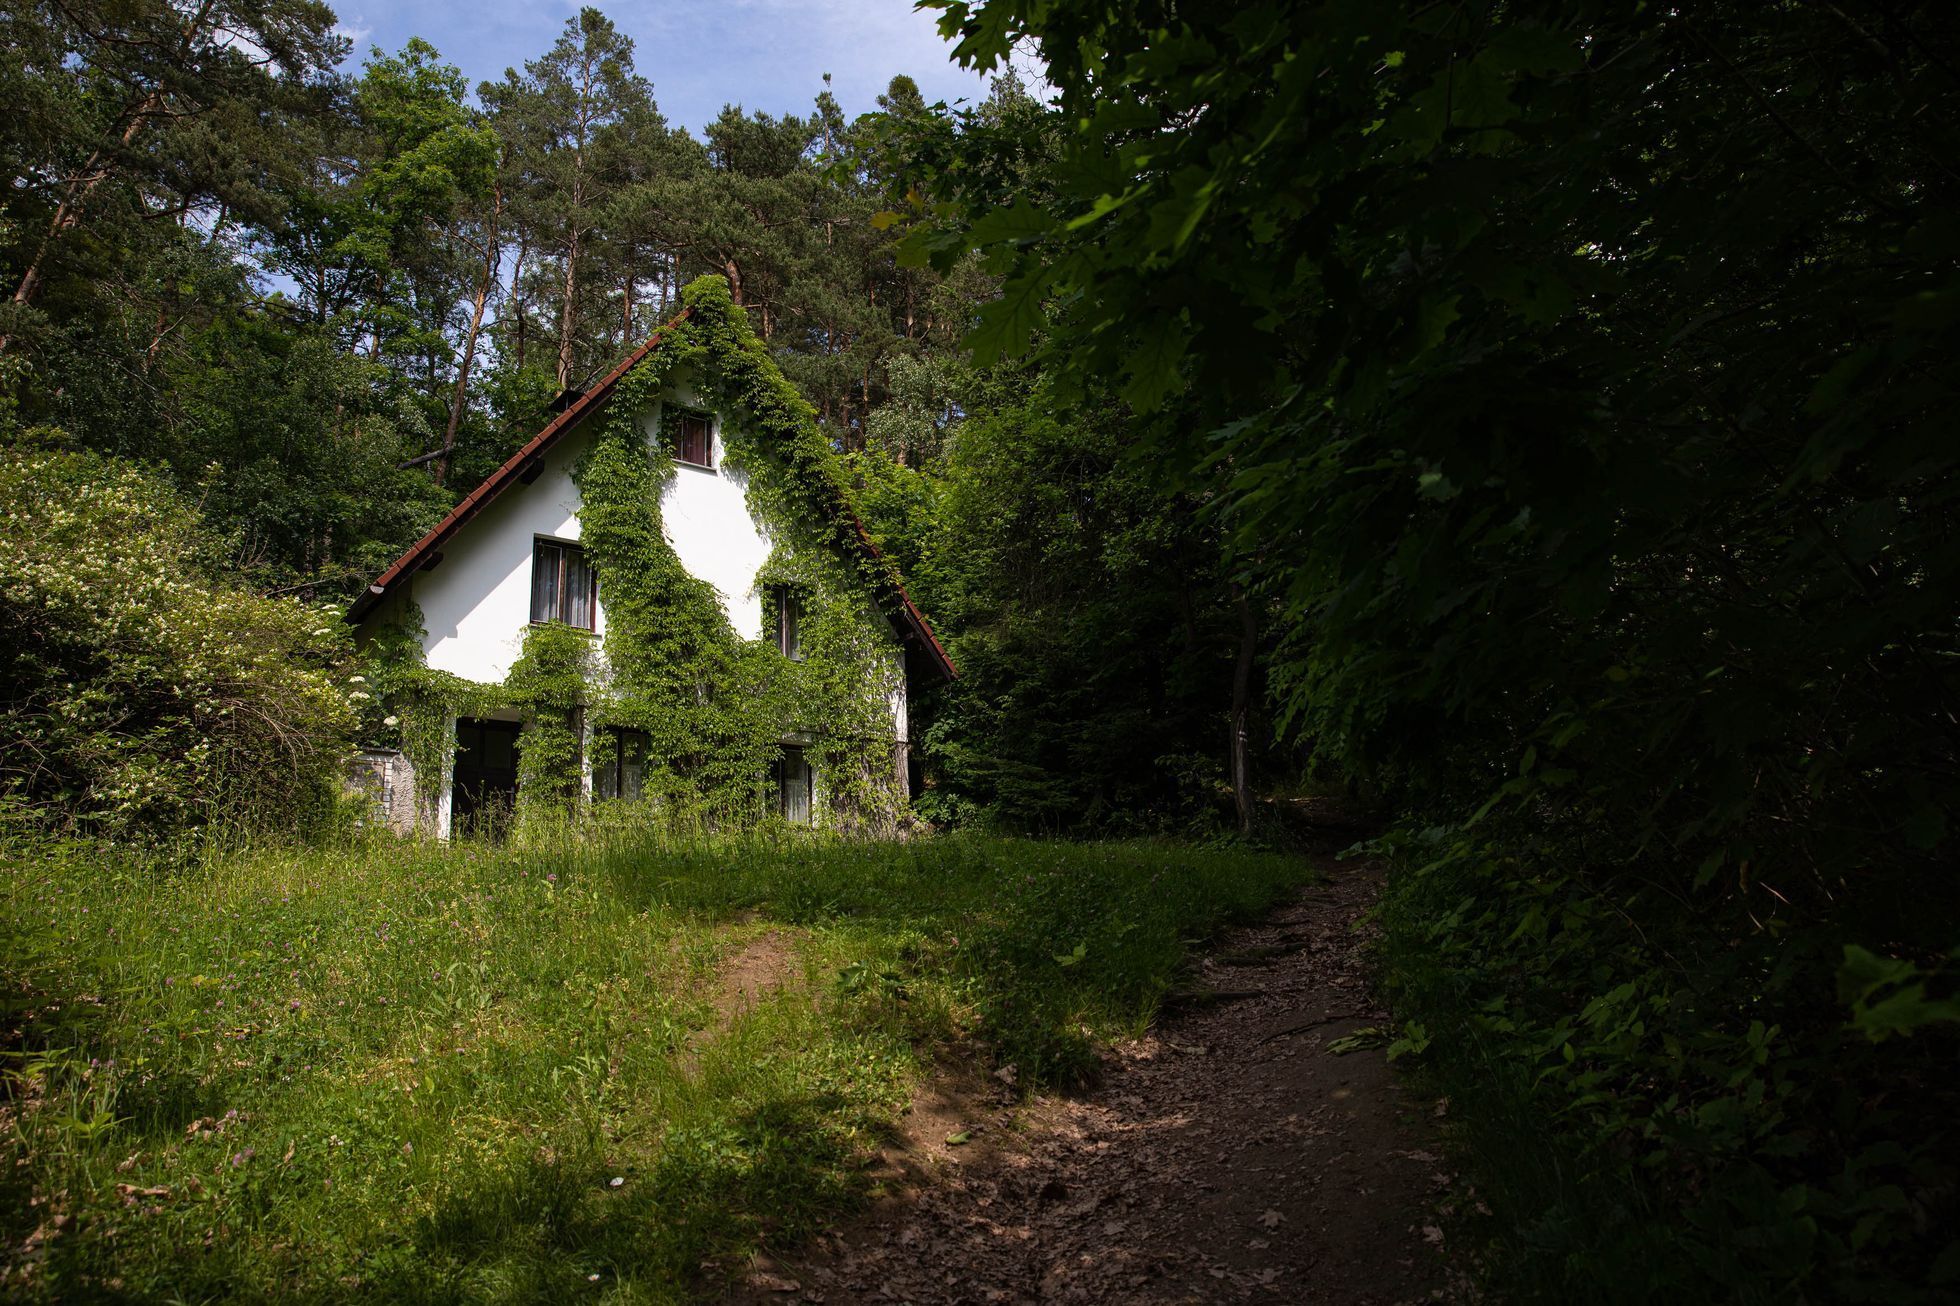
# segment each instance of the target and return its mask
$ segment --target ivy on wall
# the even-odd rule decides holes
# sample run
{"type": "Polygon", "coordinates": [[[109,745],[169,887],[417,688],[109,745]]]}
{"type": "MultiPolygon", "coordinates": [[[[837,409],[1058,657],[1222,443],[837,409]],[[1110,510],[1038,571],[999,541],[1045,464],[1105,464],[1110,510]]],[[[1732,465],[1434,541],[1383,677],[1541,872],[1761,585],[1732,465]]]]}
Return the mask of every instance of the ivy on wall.
{"type": "Polygon", "coordinates": [[[581,741],[582,709],[593,670],[593,639],[588,633],[557,622],[527,628],[521,655],[512,666],[505,683],[510,703],[525,710],[527,724],[519,740],[517,817],[521,825],[536,814],[562,814],[574,811],[584,791],[581,741]]]}
{"type": "Polygon", "coordinates": [[[805,742],[821,802],[844,829],[891,830],[906,817],[894,747],[893,697],[902,685],[903,660],[870,596],[885,578],[860,548],[834,453],[818,428],[815,412],[780,372],[719,277],[703,277],[682,292],[687,313],[663,331],[661,344],[617,384],[573,473],[581,498],[581,542],[597,574],[607,622],[600,659],[588,634],[561,626],[533,626],[504,686],[480,685],[425,668],[419,628],[378,632],[371,646],[392,729],[415,769],[421,809],[429,813],[454,754],[449,720],[498,707],[522,707],[528,720],[520,741],[520,821],[573,806],[583,790],[582,733],[590,739],[593,766],[609,766],[619,742],[614,727],[643,732],[648,739],[641,794],[675,829],[732,828],[758,823],[774,811],[773,771],[786,738],[805,742]],[[661,496],[675,474],[673,425],[682,411],[662,395],[691,389],[721,415],[722,473],[741,479],[749,511],[775,545],[757,588],[792,587],[802,600],[802,660],[786,659],[770,639],[746,641],[732,628],[715,587],[687,572],[662,529],[661,496]],[[644,416],[657,407],[660,417],[651,440],[644,416]]]}
{"type": "Polygon", "coordinates": [[[363,654],[374,693],[358,736],[374,745],[399,747],[414,769],[416,807],[420,821],[434,825],[446,776],[455,755],[456,738],[452,722],[459,717],[479,716],[507,705],[510,697],[502,685],[488,685],[425,666],[422,640],[425,634],[419,607],[411,601],[404,603],[394,621],[376,623],[363,654]]]}

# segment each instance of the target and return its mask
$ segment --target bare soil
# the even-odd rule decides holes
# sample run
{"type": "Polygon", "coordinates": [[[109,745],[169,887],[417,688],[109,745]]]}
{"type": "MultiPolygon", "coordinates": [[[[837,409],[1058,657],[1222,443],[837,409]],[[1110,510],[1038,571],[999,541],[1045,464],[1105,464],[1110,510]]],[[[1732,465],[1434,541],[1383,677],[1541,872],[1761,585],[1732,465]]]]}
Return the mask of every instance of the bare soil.
{"type": "Polygon", "coordinates": [[[761,1259],[725,1299],[732,1302],[1020,1303],[1025,1302],[1340,1302],[1352,1306],[1452,1299],[1462,1294],[1445,1261],[1441,1225],[1430,1213],[1452,1184],[1430,1141],[1443,1106],[1416,1100],[1376,1047],[1336,1054],[1330,1043],[1386,1019],[1370,997],[1362,956],[1371,931],[1362,918],[1380,894],[1380,866],[1346,863],[1256,927],[1236,932],[1200,965],[1197,980],[1145,1037],[1113,1049],[1097,1087],[1077,1097],[1045,1096],[1022,1104],[1008,1083],[970,1064],[941,1077],[916,1103],[903,1142],[882,1159],[883,1202],[793,1254],[761,1259]]]}
{"type": "Polygon", "coordinates": [[[736,1019],[772,995],[799,982],[802,971],[795,940],[784,930],[770,929],[749,940],[717,968],[709,997],[716,1020],[710,1035],[716,1036],[726,1032],[736,1019]]]}

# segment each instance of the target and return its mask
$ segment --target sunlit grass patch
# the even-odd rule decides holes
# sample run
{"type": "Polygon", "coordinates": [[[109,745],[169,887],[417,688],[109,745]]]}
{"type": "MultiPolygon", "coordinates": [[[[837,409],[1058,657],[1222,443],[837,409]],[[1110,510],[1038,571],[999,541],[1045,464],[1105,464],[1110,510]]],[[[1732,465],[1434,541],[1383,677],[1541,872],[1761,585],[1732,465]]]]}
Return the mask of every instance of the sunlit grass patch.
{"type": "Polygon", "coordinates": [[[1091,1067],[1097,1042],[1144,1026],[1193,940],[1266,904],[1306,872],[1284,857],[1142,844],[1074,846],[968,839],[894,844],[745,841],[667,844],[623,836],[537,848],[381,844],[335,852],[259,852],[160,870],[75,845],[15,850],[0,884],[6,1011],[5,1287],[11,1294],[368,1295],[415,1299],[676,1299],[761,1246],[799,1238],[863,1193],[863,1170],[939,1048],[972,1041],[1033,1080],[1068,1078],[1091,1067]],[[715,1005],[725,968],[760,939],[781,953],[776,980],[725,1011],[715,1005]]]}

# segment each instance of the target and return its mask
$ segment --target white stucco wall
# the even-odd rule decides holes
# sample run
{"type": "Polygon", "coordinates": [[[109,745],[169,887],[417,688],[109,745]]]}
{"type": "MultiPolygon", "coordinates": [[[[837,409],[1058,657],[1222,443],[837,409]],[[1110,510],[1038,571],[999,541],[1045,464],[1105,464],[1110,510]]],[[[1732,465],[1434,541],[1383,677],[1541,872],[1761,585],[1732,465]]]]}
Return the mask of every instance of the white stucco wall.
{"type": "MultiPolygon", "coordinates": [[[[415,574],[410,583],[410,596],[421,609],[427,665],[477,682],[500,683],[522,651],[523,636],[529,625],[533,549],[536,536],[576,542],[579,538],[578,494],[569,471],[585,444],[577,430],[546,453],[543,470],[532,484],[513,484],[443,545],[444,559],[433,569],[415,574]]],[[[604,630],[603,601],[597,623],[604,630]]]]}
{"type": "MultiPolygon", "coordinates": [[[[772,545],[747,510],[745,478],[724,466],[720,418],[715,419],[713,433],[713,471],[678,463],[662,498],[661,509],[665,532],[687,572],[716,586],[734,630],[744,639],[760,639],[764,633],[764,596],[756,591],[755,577],[770,555],[772,545]]],[[[658,411],[646,419],[651,440],[658,411]]]]}
{"type": "MultiPolygon", "coordinates": [[[[543,470],[531,485],[513,484],[445,544],[440,564],[411,578],[409,595],[422,611],[427,665],[477,682],[500,683],[521,652],[524,630],[529,626],[532,549],[537,536],[573,542],[580,540],[579,495],[570,473],[601,413],[590,416],[546,454],[543,470]]],[[[688,572],[716,586],[734,630],[746,640],[765,636],[765,597],[754,582],[773,545],[747,511],[745,478],[726,467],[719,418],[713,432],[714,471],[678,464],[662,496],[662,517],[668,539],[688,572]]],[[[657,428],[658,407],[642,420],[651,441],[657,428]]],[[[606,603],[602,585],[596,625],[604,633],[606,603]]]]}

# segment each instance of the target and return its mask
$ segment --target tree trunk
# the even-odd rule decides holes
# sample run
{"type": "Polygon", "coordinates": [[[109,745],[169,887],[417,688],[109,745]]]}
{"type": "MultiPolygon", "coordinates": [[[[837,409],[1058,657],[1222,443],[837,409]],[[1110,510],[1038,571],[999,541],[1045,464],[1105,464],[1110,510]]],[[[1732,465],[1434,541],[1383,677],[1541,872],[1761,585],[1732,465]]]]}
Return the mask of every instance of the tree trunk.
{"type": "Polygon", "coordinates": [[[623,278],[622,352],[632,346],[634,331],[634,296],[633,247],[630,243],[625,246],[625,266],[623,278]]]}
{"type": "MultiPolygon", "coordinates": [[[[86,202],[98,187],[113,174],[113,168],[101,149],[92,153],[79,174],[68,183],[47,230],[38,244],[11,298],[16,307],[28,307],[37,298],[42,285],[46,259],[64,236],[80,223],[86,202]]],[[[132,143],[149,117],[162,108],[162,96],[153,91],[129,112],[126,126],[120,134],[120,145],[125,148],[132,143]]],[[[10,339],[9,335],[0,332],[0,353],[4,353],[10,339]]]]}
{"type": "Polygon", "coordinates": [[[1258,634],[1254,613],[1242,588],[1235,581],[1230,588],[1240,627],[1240,641],[1233,677],[1230,728],[1229,771],[1240,834],[1250,834],[1253,810],[1249,769],[1251,692],[1258,634]]]}
{"type": "Polygon", "coordinates": [[[466,334],[443,440],[441,457],[435,464],[433,480],[438,487],[444,484],[450,465],[467,399],[467,389],[487,302],[501,259],[500,226],[503,198],[501,186],[492,188],[493,203],[490,219],[484,234],[484,258],[482,270],[473,298],[471,319],[466,334]]]}
{"type": "Polygon", "coordinates": [[[564,273],[557,372],[557,380],[560,391],[569,389],[572,372],[576,318],[574,299],[576,291],[576,262],[580,246],[580,232],[575,224],[569,233],[564,273]]]}
{"type": "Polygon", "coordinates": [[[525,306],[522,285],[523,268],[528,254],[528,240],[520,235],[515,259],[512,286],[512,304],[515,314],[514,360],[517,370],[521,372],[525,366],[527,337],[525,306]]]}
{"type": "MultiPolygon", "coordinates": [[[[80,223],[85,204],[99,186],[114,173],[114,165],[102,149],[97,149],[67,186],[47,230],[24,271],[11,299],[15,307],[28,307],[38,296],[43,280],[46,259],[60,239],[80,223]]],[[[147,121],[165,108],[164,92],[153,88],[126,112],[125,126],[118,134],[121,149],[130,147],[147,121]]],[[[179,30],[178,54],[185,58],[211,15],[216,0],[204,0],[179,30]]],[[[6,350],[11,336],[0,332],[0,354],[6,350]]]]}
{"type": "Polygon", "coordinates": [[[730,288],[731,298],[734,305],[738,307],[743,306],[744,302],[741,276],[738,265],[731,256],[724,262],[724,269],[730,288]]]}

